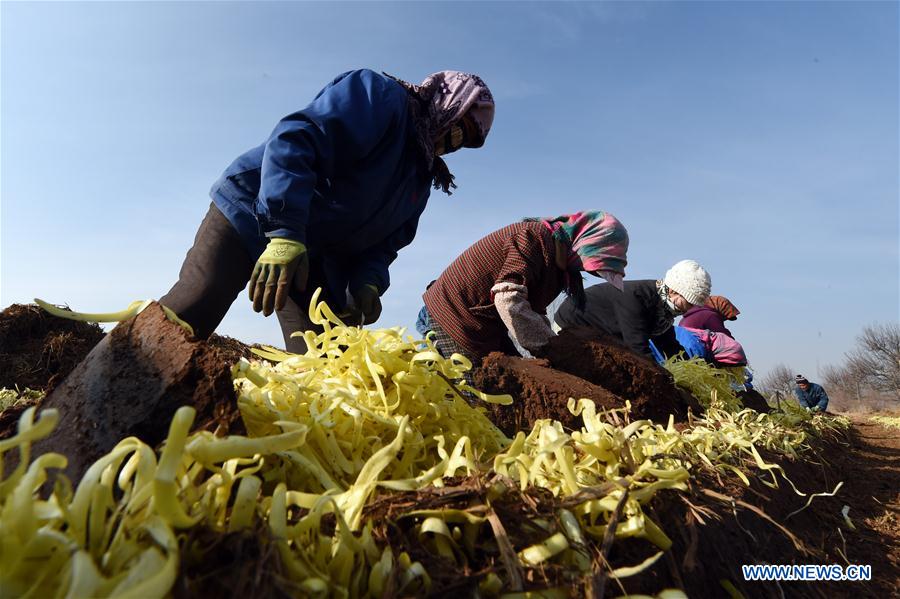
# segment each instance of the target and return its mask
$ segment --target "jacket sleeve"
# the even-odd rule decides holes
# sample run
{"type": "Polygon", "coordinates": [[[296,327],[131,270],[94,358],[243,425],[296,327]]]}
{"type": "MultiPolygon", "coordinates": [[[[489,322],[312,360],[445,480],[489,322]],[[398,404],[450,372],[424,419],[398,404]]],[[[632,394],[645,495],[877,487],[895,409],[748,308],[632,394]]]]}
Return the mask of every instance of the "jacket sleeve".
{"type": "Polygon", "coordinates": [[[374,247],[359,255],[357,264],[348,280],[351,293],[367,284],[372,284],[378,287],[379,294],[383,294],[390,285],[389,267],[396,258],[399,250],[411,243],[416,234],[420,213],[408,220],[388,237],[374,247]]]}
{"type": "Polygon", "coordinates": [[[807,400],[807,395],[799,388],[795,388],[794,392],[801,407],[807,408],[811,407],[807,400]]]}
{"type": "Polygon", "coordinates": [[[264,224],[267,236],[288,238],[305,243],[310,204],[319,178],[332,178],[338,166],[352,164],[368,155],[377,145],[387,131],[398,122],[406,106],[386,99],[389,82],[369,69],[345,73],[323,89],[307,107],[282,119],[276,126],[265,145],[262,162],[260,189],[255,208],[256,214],[264,224]]]}
{"type": "Polygon", "coordinates": [[[493,286],[491,290],[493,301],[499,315],[514,341],[530,352],[537,350],[547,344],[551,338],[555,336],[545,316],[540,315],[534,311],[528,300],[528,291],[526,287],[507,282],[502,282],[493,286]]]}
{"type": "Polygon", "coordinates": [[[712,352],[704,344],[699,335],[682,326],[674,326],[673,329],[678,343],[686,354],[688,358],[699,357],[709,361],[712,357],[712,352]]]}
{"type": "MultiPolygon", "coordinates": [[[[686,350],[677,340],[674,328],[674,326],[668,328],[665,332],[650,337],[654,344],[658,349],[666,358],[671,358],[686,350]]],[[[649,346],[646,341],[644,344],[648,348],[644,355],[650,356],[649,346]]]]}
{"type": "Polygon", "coordinates": [[[811,407],[820,411],[825,411],[828,405],[829,399],[824,389],[820,386],[816,388],[811,407]]]}

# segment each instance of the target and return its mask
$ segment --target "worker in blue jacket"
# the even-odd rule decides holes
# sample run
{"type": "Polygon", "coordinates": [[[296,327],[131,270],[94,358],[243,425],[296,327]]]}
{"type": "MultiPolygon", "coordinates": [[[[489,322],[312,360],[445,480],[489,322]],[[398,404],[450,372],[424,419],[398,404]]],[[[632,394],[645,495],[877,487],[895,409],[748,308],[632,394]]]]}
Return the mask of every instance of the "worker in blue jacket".
{"type": "Polygon", "coordinates": [[[238,157],[211,188],[212,203],[181,268],[178,281],[160,301],[192,325],[198,338],[206,338],[214,331],[241,290],[248,284],[254,311],[278,315],[288,351],[304,352],[305,343],[289,334],[314,328],[306,313],[313,291],[321,286],[324,299],[336,312],[352,315],[353,324],[372,323],[381,315],[380,297],[390,285],[389,268],[399,250],[412,241],[432,187],[450,194],[455,180],[441,157],[463,147],[482,147],[495,116],[492,93],[479,77],[455,71],[435,72],[419,86],[365,69],[343,73],[326,86],[307,107],[282,119],[265,142],[238,157]]]}
{"type": "Polygon", "coordinates": [[[801,406],[812,411],[816,411],[825,412],[829,401],[827,394],[821,386],[815,383],[811,383],[804,377],[798,374],[795,378],[796,386],[795,393],[801,406]]]}

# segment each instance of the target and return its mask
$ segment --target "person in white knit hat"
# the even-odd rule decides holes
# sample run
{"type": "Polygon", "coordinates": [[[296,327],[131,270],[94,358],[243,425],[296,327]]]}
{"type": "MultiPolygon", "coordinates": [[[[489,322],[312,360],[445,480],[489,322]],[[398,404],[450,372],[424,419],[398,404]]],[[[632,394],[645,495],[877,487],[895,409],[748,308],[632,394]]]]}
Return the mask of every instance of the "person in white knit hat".
{"type": "Polygon", "coordinates": [[[589,327],[621,340],[625,345],[640,355],[653,359],[650,342],[667,357],[679,354],[683,349],[676,339],[673,326],[675,318],[695,305],[703,305],[709,296],[711,289],[711,278],[705,269],[694,260],[682,260],[671,267],[661,280],[648,280],[625,281],[622,292],[606,282],[585,289],[586,301],[584,310],[579,310],[573,301],[566,299],[555,313],[554,320],[561,330],[578,327],[589,327]]]}
{"type": "Polygon", "coordinates": [[[666,273],[661,285],[659,285],[660,295],[664,295],[667,306],[673,311],[675,316],[682,314],[693,306],[702,306],[709,297],[711,289],[711,279],[707,271],[694,260],[682,260],[671,267],[666,273]]]}

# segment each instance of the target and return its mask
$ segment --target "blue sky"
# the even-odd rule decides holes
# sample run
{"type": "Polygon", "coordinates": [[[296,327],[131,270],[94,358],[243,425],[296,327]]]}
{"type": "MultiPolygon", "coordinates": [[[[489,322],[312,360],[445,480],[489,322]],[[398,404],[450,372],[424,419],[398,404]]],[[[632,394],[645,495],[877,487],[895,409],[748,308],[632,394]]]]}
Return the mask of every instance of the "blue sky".
{"type": "MultiPolygon", "coordinates": [[[[209,203],[208,188],[235,156],[263,141],[281,117],[304,106],[323,85],[344,70],[368,66],[417,82],[434,70],[457,69],[482,75],[497,99],[497,117],[485,147],[448,157],[460,187],[451,198],[434,192],[414,242],[396,260],[380,326],[413,324],[424,287],[460,252],[484,234],[526,216],[548,216],[584,209],[606,209],[619,217],[631,231],[628,278],[658,278],[680,258],[698,259],[712,274],[714,292],[730,297],[743,312],[732,328],[759,374],[781,361],[812,377],[825,364],[838,362],[864,324],[897,320],[900,303],[898,133],[898,2],[341,3],[24,3],[0,2],[0,308],[37,297],[85,311],[116,311],[134,300],[162,296],[171,285],[209,203]]],[[[254,313],[242,294],[218,330],[248,342],[281,343],[277,321],[254,313]]]]}

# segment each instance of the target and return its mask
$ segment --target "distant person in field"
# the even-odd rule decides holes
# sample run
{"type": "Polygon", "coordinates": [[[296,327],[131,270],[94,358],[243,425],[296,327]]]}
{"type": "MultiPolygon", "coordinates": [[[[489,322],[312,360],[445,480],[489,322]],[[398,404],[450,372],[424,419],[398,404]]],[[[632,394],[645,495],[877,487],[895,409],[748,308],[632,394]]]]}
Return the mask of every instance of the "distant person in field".
{"type": "Polygon", "coordinates": [[[268,316],[277,313],[288,351],[305,352],[305,343],[290,333],[314,328],[307,315],[309,302],[317,286],[323,289],[322,297],[335,312],[349,315],[350,324],[375,323],[381,312],[380,297],[390,286],[389,269],[399,250],[412,242],[432,187],[450,194],[455,181],[442,157],[463,147],[478,148],[484,144],[494,117],[494,99],[480,77],[455,71],[440,71],[416,85],[366,69],[341,74],[320,91],[308,106],[280,120],[265,142],[238,157],[211,188],[212,204],[183,263],[177,282],[160,301],[192,325],[198,338],[206,338],[215,330],[240,292],[249,283],[249,295],[254,310],[268,316]]]}
{"type": "Polygon", "coordinates": [[[597,284],[585,290],[586,305],[584,310],[579,310],[575,302],[568,299],[563,302],[555,314],[555,323],[563,330],[576,327],[589,327],[620,340],[634,352],[650,359],[654,358],[651,342],[664,358],[677,355],[684,350],[676,338],[674,327],[674,319],[694,306],[703,305],[709,296],[711,285],[710,275],[694,260],[682,260],[670,268],[661,280],[646,280],[626,281],[622,290],[610,284],[597,284]]]}
{"type": "Polygon", "coordinates": [[[819,384],[809,382],[804,376],[798,374],[795,378],[796,387],[795,391],[799,404],[808,410],[813,411],[826,412],[829,399],[825,391],[819,384]]]}
{"type": "Polygon", "coordinates": [[[725,334],[733,338],[735,337],[725,325],[725,321],[735,321],[740,313],[737,307],[725,296],[714,295],[709,297],[705,304],[698,306],[694,306],[684,313],[679,325],[687,328],[705,330],[725,334]]]}
{"type": "Polygon", "coordinates": [[[574,305],[584,305],[584,291],[581,272],[587,272],[606,280],[610,286],[621,290],[627,262],[628,231],[613,215],[602,211],[591,211],[543,219],[529,219],[506,226],[486,236],[464,251],[427,289],[423,296],[425,306],[420,312],[416,329],[424,335],[432,331],[436,347],[446,357],[458,352],[477,364],[490,352],[498,351],[518,356],[514,342],[529,352],[539,352],[555,334],[546,315],[546,309],[561,292],[565,292],[574,305]]]}

